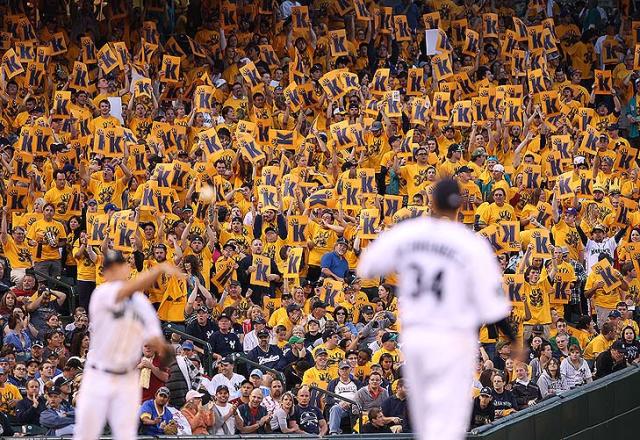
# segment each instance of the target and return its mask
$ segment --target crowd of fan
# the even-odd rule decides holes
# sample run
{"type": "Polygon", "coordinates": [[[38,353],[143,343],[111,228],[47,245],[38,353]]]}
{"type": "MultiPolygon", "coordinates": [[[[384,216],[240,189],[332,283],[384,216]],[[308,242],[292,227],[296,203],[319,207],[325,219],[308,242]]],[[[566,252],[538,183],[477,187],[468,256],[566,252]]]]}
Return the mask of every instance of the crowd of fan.
{"type": "Polygon", "coordinates": [[[456,176],[464,196],[458,219],[491,241],[504,272],[505,292],[513,302],[511,321],[519,339],[507,344],[492,326],[480,328],[477,373],[469,382],[475,405],[470,425],[475,428],[640,361],[638,334],[640,224],[637,149],[640,145],[638,11],[634,0],[611,2],[420,0],[221,1],[217,0],[35,2],[0,0],[0,194],[2,205],[0,232],[0,314],[4,331],[0,360],[0,435],[71,434],[75,401],[90,340],[89,302],[95,285],[101,283],[103,252],[112,247],[128,254],[132,276],[158,263],[171,260],[185,269],[187,280],[163,277],[146,292],[177,351],[177,362],[165,370],[152,350],[144,348],[139,365],[142,402],[139,413],[141,434],[195,434],[411,432],[407,391],[403,380],[396,278],[360,279],[354,275],[360,253],[380,231],[404,219],[429,214],[431,184],[439,177],[456,176]]]}

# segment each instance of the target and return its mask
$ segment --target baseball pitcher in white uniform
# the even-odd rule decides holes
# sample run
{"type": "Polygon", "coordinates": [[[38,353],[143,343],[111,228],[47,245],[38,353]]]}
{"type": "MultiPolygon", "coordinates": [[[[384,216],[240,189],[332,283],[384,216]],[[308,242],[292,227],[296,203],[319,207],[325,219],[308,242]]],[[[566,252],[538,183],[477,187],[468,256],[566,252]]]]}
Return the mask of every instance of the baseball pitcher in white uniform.
{"type": "Polygon", "coordinates": [[[402,328],[402,350],[406,358],[405,373],[409,387],[409,403],[418,438],[422,440],[459,440],[464,438],[471,414],[472,404],[470,388],[475,360],[478,354],[478,330],[483,323],[496,323],[507,337],[513,339],[513,333],[506,321],[510,311],[510,304],[501,287],[501,277],[496,258],[488,242],[455,220],[461,201],[460,190],[456,180],[446,179],[437,183],[433,193],[433,217],[422,217],[404,221],[384,232],[363,251],[358,268],[360,277],[370,278],[394,272],[398,272],[400,317],[402,328]]]}
{"type": "Polygon", "coordinates": [[[109,251],[104,258],[104,276],[106,281],[95,289],[89,306],[91,319],[91,340],[78,397],[74,440],[91,440],[99,438],[107,420],[115,439],[122,440],[136,439],[138,424],[137,414],[141,398],[141,388],[139,384],[139,373],[136,367],[141,355],[142,346],[147,343],[159,354],[163,365],[169,365],[175,357],[173,349],[165,340],[155,311],[142,291],[150,286],[162,274],[181,276],[179,269],[168,263],[159,264],[129,281],[129,266],[121,252],[109,251]]]}

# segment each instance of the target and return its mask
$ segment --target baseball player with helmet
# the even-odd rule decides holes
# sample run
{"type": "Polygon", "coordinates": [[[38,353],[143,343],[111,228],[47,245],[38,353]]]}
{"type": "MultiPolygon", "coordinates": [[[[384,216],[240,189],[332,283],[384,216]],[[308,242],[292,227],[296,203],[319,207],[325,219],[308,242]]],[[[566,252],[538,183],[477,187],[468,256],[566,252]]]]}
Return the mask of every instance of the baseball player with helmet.
{"type": "Polygon", "coordinates": [[[104,255],[104,272],[105,282],[96,288],[92,295],[89,309],[92,322],[91,339],[77,404],[74,440],[90,440],[99,438],[107,420],[116,440],[136,439],[138,424],[137,413],[140,405],[141,393],[137,366],[144,343],[149,344],[159,355],[163,366],[169,366],[175,357],[173,349],[164,339],[156,312],[142,292],[154,283],[162,273],[172,276],[183,276],[178,267],[168,263],[161,263],[129,280],[129,265],[121,252],[109,251],[104,255]]]}
{"type": "Polygon", "coordinates": [[[408,381],[410,410],[414,414],[418,439],[459,440],[464,438],[472,407],[469,391],[475,360],[478,354],[478,328],[485,323],[495,323],[511,341],[515,336],[506,319],[510,311],[510,304],[501,287],[501,277],[496,258],[488,242],[460,223],[456,222],[457,212],[462,200],[458,183],[450,178],[437,182],[433,194],[433,216],[407,220],[384,232],[364,250],[358,269],[359,275],[366,279],[397,271],[399,279],[399,305],[402,324],[402,350],[406,358],[405,374],[408,381]]]}

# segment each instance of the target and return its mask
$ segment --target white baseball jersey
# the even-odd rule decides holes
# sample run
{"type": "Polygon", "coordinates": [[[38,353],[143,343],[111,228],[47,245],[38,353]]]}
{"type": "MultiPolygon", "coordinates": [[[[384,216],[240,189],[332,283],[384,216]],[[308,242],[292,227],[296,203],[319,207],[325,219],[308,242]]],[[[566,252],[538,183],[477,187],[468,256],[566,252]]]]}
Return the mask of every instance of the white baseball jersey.
{"type": "Polygon", "coordinates": [[[116,296],[124,281],[115,281],[101,284],[93,292],[90,304],[91,328],[91,337],[89,350],[87,356],[87,364],[115,371],[124,371],[133,370],[140,359],[143,343],[153,337],[163,335],[155,310],[142,292],[136,292],[128,299],[116,303],[116,296]]]}
{"type": "Polygon", "coordinates": [[[495,255],[487,241],[459,223],[441,219],[421,217],[403,222],[384,232],[363,251],[358,268],[359,275],[367,279],[397,271],[399,280],[399,293],[398,297],[403,329],[414,327],[475,331],[481,324],[495,322],[507,316],[510,311],[510,303],[503,292],[501,276],[495,255]]]}
{"type": "Polygon", "coordinates": [[[609,237],[598,243],[594,240],[588,239],[584,251],[586,266],[586,272],[590,274],[592,266],[598,262],[599,255],[602,253],[608,254],[611,258],[614,258],[616,247],[617,249],[617,243],[614,237],[609,237]]]}

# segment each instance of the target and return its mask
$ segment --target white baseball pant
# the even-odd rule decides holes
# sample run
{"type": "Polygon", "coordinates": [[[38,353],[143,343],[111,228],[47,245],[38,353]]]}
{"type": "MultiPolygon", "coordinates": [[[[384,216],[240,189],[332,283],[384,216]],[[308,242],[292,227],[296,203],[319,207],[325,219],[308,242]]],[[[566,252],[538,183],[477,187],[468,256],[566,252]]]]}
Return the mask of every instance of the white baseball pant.
{"type": "Polygon", "coordinates": [[[461,440],[465,438],[471,415],[472,403],[471,386],[475,359],[477,355],[477,336],[467,332],[462,334],[454,330],[412,329],[407,332],[403,328],[402,349],[406,362],[404,367],[407,384],[411,421],[418,440],[461,440]]]}
{"type": "Polygon", "coordinates": [[[138,413],[141,402],[141,388],[139,384],[139,375],[137,370],[125,375],[115,375],[87,367],[84,371],[80,390],[78,395],[74,440],[91,440],[98,439],[102,434],[106,422],[108,421],[114,439],[121,440],[133,440],[137,438],[138,424],[138,413]]]}

